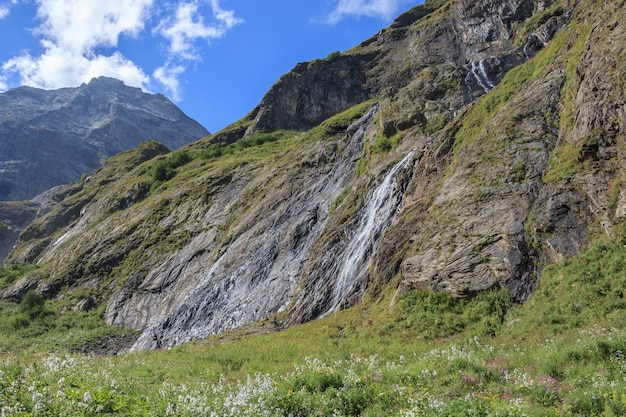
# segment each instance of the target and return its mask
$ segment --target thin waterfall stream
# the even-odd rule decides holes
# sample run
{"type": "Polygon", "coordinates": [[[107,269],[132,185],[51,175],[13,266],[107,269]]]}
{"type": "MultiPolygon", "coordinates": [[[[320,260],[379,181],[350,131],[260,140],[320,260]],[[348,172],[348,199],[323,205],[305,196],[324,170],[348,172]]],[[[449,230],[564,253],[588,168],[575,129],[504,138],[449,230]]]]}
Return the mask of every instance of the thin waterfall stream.
{"type": "Polygon", "coordinates": [[[475,61],[471,62],[471,68],[468,74],[469,77],[470,73],[474,78],[479,86],[486,92],[488,92],[495,87],[495,83],[490,80],[485,64],[485,59],[476,62],[475,61]]]}
{"type": "Polygon", "coordinates": [[[365,208],[355,233],[345,249],[345,256],[332,296],[329,308],[327,312],[331,313],[341,308],[342,303],[346,297],[352,295],[359,280],[369,266],[369,260],[377,245],[383,233],[393,220],[403,201],[402,190],[399,190],[399,185],[396,178],[399,173],[407,169],[418,149],[413,149],[398,163],[392,167],[372,194],[365,208]]]}

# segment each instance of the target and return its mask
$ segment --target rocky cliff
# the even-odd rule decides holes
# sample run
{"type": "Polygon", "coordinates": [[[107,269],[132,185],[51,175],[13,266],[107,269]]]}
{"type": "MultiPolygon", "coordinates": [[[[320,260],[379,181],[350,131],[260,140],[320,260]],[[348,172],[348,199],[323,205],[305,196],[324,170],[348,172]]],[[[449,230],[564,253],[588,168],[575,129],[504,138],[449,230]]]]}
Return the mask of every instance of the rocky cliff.
{"type": "Polygon", "coordinates": [[[0,94],[0,200],[7,201],[27,200],[55,186],[72,182],[104,164],[107,158],[124,150],[133,148],[143,141],[152,139],[162,141],[170,150],[209,135],[204,128],[186,116],[164,96],[144,93],[139,89],[126,86],[120,81],[101,76],[77,88],[67,88],[49,91],[26,87],[16,88],[0,94]]]}
{"type": "Polygon", "coordinates": [[[36,263],[41,267],[2,290],[3,298],[17,300],[30,288],[47,296],[90,297],[92,304],[104,306],[106,322],[141,330],[135,348],[166,347],[272,317],[278,323],[291,326],[358,303],[366,293],[375,294],[385,287],[449,292],[458,297],[470,297],[479,292],[503,286],[521,303],[533,294],[543,265],[570,257],[599,235],[623,239],[617,231],[626,214],[623,153],[625,136],[626,34],[624,1],[591,2],[559,0],[432,0],[403,14],[388,28],[349,51],[299,65],[280,79],[247,117],[212,136],[183,148],[188,158],[166,153],[150,142],[115,158],[25,230],[8,261],[36,263]],[[166,178],[156,178],[155,169],[163,164],[174,168],[166,178]]]}

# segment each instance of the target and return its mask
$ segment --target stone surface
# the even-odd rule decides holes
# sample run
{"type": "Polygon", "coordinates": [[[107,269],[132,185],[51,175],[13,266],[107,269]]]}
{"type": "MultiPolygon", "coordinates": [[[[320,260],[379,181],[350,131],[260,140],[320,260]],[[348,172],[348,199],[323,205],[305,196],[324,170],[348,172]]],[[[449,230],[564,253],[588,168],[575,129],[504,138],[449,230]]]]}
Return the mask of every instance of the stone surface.
{"type": "Polygon", "coordinates": [[[568,259],[601,233],[612,238],[626,213],[623,146],[626,139],[624,89],[625,57],[621,50],[626,41],[624,8],[615,3],[522,0],[498,1],[432,0],[405,13],[390,26],[352,50],[298,66],[274,85],[257,108],[235,125],[189,146],[192,151],[230,144],[266,130],[280,140],[210,160],[198,158],[178,168],[175,178],[159,187],[145,172],[167,152],[152,143],[112,159],[79,187],[69,188],[53,208],[25,229],[7,262],[36,262],[43,266],[4,289],[1,296],[16,301],[30,288],[49,296],[89,289],[95,306],[105,305],[105,321],[140,331],[134,349],[162,348],[271,318],[284,325],[300,323],[354,304],[394,281],[401,290],[447,291],[457,297],[471,297],[481,291],[503,286],[521,303],[533,294],[543,265],[568,259]]]}
{"type": "Polygon", "coordinates": [[[126,86],[120,81],[109,78],[101,77],[79,87],[48,91],[27,87],[16,88],[0,94],[0,200],[9,201],[28,200],[52,187],[77,181],[81,176],[101,166],[110,156],[134,147],[144,140],[158,140],[171,149],[176,149],[183,145],[208,135],[207,130],[186,116],[164,96],[143,93],[140,89],[126,86]]]}

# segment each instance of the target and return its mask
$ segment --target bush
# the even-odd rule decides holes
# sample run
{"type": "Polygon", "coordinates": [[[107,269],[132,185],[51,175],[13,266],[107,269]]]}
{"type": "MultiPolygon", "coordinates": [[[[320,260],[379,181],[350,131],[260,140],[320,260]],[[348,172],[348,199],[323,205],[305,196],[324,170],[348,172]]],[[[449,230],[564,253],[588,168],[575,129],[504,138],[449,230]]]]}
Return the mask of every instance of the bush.
{"type": "Polygon", "coordinates": [[[211,144],[213,145],[210,145],[206,148],[198,152],[198,157],[206,160],[218,158],[223,155],[223,149],[217,145],[211,144]]]}
{"type": "Polygon", "coordinates": [[[15,330],[19,330],[19,329],[27,327],[30,323],[31,320],[28,315],[24,314],[18,314],[11,316],[8,320],[8,324],[10,329],[15,330]]]}
{"type": "Polygon", "coordinates": [[[37,268],[37,267],[29,264],[23,263],[19,263],[4,267],[0,267],[0,290],[4,288],[23,276],[29,272],[37,268]]]}
{"type": "Polygon", "coordinates": [[[405,326],[419,329],[427,339],[433,339],[451,336],[470,328],[481,335],[493,335],[502,323],[508,311],[513,304],[510,294],[504,289],[479,292],[476,296],[465,298],[456,298],[447,293],[420,291],[411,291],[403,295],[400,301],[400,306],[405,326]]]}
{"type": "Polygon", "coordinates": [[[152,178],[156,181],[168,181],[176,175],[176,171],[172,167],[168,161],[164,160],[158,160],[153,166],[151,170],[151,174],[152,178]]]}
{"type": "Polygon", "coordinates": [[[177,174],[176,169],[177,168],[184,165],[193,159],[191,155],[185,150],[179,150],[170,155],[169,158],[156,161],[154,165],[148,171],[152,178],[158,183],[156,187],[161,183],[170,180],[177,174]]]}
{"type": "Polygon", "coordinates": [[[193,159],[189,153],[185,150],[180,150],[175,152],[169,157],[168,162],[169,166],[173,169],[185,165],[193,159]]]}
{"type": "Polygon", "coordinates": [[[29,290],[26,294],[21,301],[19,305],[19,312],[27,316],[31,319],[34,319],[43,316],[45,313],[45,301],[44,297],[40,294],[33,290],[29,290]]]}

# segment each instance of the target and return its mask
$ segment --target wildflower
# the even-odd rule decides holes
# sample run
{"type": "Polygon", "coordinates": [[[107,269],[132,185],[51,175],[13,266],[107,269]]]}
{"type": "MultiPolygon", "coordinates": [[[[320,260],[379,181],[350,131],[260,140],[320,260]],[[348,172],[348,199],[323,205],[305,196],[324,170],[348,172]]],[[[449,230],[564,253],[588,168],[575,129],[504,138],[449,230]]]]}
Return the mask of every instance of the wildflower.
{"type": "Polygon", "coordinates": [[[86,391],[83,396],[83,401],[84,403],[88,403],[92,401],[93,399],[90,393],[90,391],[86,391]]]}

